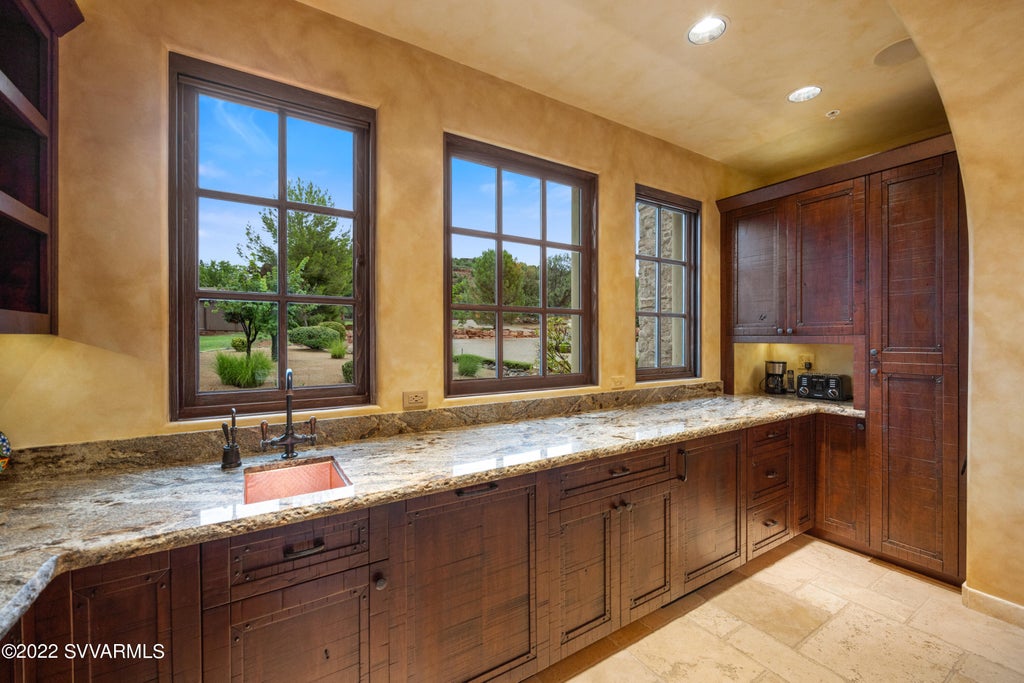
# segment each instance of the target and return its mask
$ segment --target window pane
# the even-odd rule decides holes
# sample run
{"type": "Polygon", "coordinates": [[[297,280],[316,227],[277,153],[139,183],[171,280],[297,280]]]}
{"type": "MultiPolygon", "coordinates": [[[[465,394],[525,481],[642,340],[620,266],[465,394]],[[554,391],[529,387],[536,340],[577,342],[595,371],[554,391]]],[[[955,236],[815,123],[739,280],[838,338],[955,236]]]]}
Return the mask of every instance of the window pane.
{"type": "Polygon", "coordinates": [[[541,239],[541,212],[540,179],[507,171],[502,171],[502,232],[506,234],[541,239]]]}
{"type": "Polygon", "coordinates": [[[277,334],[277,304],[268,302],[242,301],[200,300],[197,308],[198,392],[234,391],[240,389],[271,389],[277,386],[277,354],[274,346],[277,334]]]}
{"type": "Polygon", "coordinates": [[[657,318],[650,316],[640,316],[638,320],[636,350],[636,363],[638,368],[652,368],[657,367],[656,362],[656,348],[657,318]]]}
{"type": "Polygon", "coordinates": [[[682,313],[685,309],[686,294],[685,269],[682,265],[661,263],[659,291],[661,312],[682,313]]]}
{"type": "Polygon", "coordinates": [[[642,202],[637,202],[636,225],[636,233],[637,255],[657,257],[658,211],[656,206],[642,202]]]}
{"type": "Polygon", "coordinates": [[[453,157],[451,161],[451,226],[491,232],[496,231],[496,204],[497,172],[496,168],[475,163],[453,157]]]}
{"type": "Polygon", "coordinates": [[[568,374],[579,372],[580,364],[580,315],[566,315],[564,316],[548,316],[546,320],[545,354],[547,373],[551,375],[568,374]]]}
{"type": "Polygon", "coordinates": [[[506,313],[503,317],[503,327],[502,346],[503,362],[502,377],[517,377],[540,374],[540,339],[539,328],[540,316],[536,314],[506,313]]]}
{"type": "Polygon", "coordinates": [[[244,292],[277,292],[277,210],[273,208],[202,198],[198,205],[198,271],[200,288],[244,292]]]}
{"type": "Polygon", "coordinates": [[[198,99],[199,119],[198,142],[198,181],[201,188],[276,199],[278,194],[278,115],[274,112],[201,94],[198,99]]]}
{"type": "Polygon", "coordinates": [[[540,256],[541,250],[539,246],[527,245],[510,242],[505,242],[503,270],[503,303],[514,306],[524,306],[537,307],[541,305],[540,284],[540,256]]]}
{"type": "Polygon", "coordinates": [[[547,306],[557,308],[573,308],[578,307],[580,298],[580,252],[551,249],[547,249],[547,306]]]}
{"type": "Polygon", "coordinates": [[[345,362],[352,360],[352,310],[350,306],[293,303],[288,305],[288,366],[293,372],[294,387],[338,385],[351,382],[351,377],[346,381],[344,370],[345,362]]]}
{"type": "Polygon", "coordinates": [[[354,206],[353,187],[354,158],[353,153],[354,135],[351,131],[290,117],[287,120],[287,162],[288,200],[350,210],[354,206]]]}
{"type": "Polygon", "coordinates": [[[658,266],[657,262],[644,260],[637,260],[636,285],[636,310],[644,312],[656,312],[658,287],[657,284],[657,274],[658,266]]]}
{"type": "Polygon", "coordinates": [[[661,228],[660,233],[661,237],[660,248],[662,258],[677,260],[685,260],[687,256],[684,230],[686,218],[684,213],[670,209],[664,208],[661,211],[661,228]]]}
{"type": "Polygon", "coordinates": [[[580,191],[576,188],[555,182],[545,181],[546,195],[546,239],[551,242],[576,245],[580,245],[580,191]]]}
{"type": "Polygon", "coordinates": [[[659,321],[660,325],[659,336],[659,367],[679,367],[686,364],[685,352],[686,346],[686,340],[684,336],[684,319],[673,317],[662,317],[659,321]]]}
{"type": "Polygon", "coordinates": [[[334,296],[351,296],[353,291],[352,220],[328,215],[308,212],[289,211],[287,226],[288,260],[289,267],[288,278],[288,292],[334,296]]]}
{"type": "Polygon", "coordinates": [[[497,356],[495,333],[495,313],[481,311],[453,311],[453,319],[451,324],[453,364],[453,377],[457,380],[480,378],[493,378],[497,377],[495,360],[497,356]]]}
{"type": "Polygon", "coordinates": [[[494,305],[496,301],[495,285],[496,277],[496,241],[452,234],[452,258],[451,262],[452,276],[452,303],[494,305]]]}

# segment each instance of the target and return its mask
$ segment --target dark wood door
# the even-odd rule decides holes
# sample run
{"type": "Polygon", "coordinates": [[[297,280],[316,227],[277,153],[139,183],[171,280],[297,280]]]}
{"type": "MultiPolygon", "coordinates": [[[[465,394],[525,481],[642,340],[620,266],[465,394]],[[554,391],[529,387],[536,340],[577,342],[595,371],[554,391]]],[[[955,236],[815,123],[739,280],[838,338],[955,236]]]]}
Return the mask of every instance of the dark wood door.
{"type": "Polygon", "coordinates": [[[873,522],[879,529],[873,548],[884,555],[953,578],[963,577],[958,556],[963,537],[959,521],[960,474],[958,384],[960,302],[959,289],[959,183],[955,155],[947,154],[871,176],[871,289],[868,369],[869,407],[869,439],[874,487],[880,494],[873,510],[873,522]]]}
{"type": "Polygon", "coordinates": [[[71,608],[74,681],[84,681],[176,681],[200,680],[199,578],[198,545],[129,559],[71,572],[71,608]],[[122,652],[112,649],[118,645],[124,648],[122,652]]]}
{"type": "Polygon", "coordinates": [[[815,417],[818,442],[816,508],[815,528],[822,536],[840,541],[845,544],[867,549],[870,540],[869,517],[869,464],[866,447],[866,430],[864,420],[847,416],[820,414],[815,417]]]}
{"type": "Polygon", "coordinates": [[[621,602],[623,625],[631,622],[672,600],[672,587],[683,583],[683,571],[680,550],[682,543],[682,530],[673,509],[681,504],[679,487],[669,480],[663,483],[634,490],[622,495],[620,537],[621,602]]]}
{"type": "Polygon", "coordinates": [[[816,480],[815,425],[813,416],[806,416],[792,420],[792,465],[793,477],[792,486],[793,514],[791,524],[793,533],[798,534],[809,530],[814,526],[815,512],[815,496],[816,480]]]}
{"type": "Polygon", "coordinates": [[[789,261],[787,288],[787,333],[799,335],[846,335],[863,334],[865,313],[864,298],[866,243],[865,214],[865,183],[863,177],[807,191],[790,197],[786,202],[789,261]]]}
{"type": "Polygon", "coordinates": [[[370,568],[365,566],[234,601],[203,612],[204,680],[242,682],[255,681],[266,682],[319,681],[364,682],[370,680],[370,603],[373,592],[370,582],[370,568]]]}
{"type": "Polygon", "coordinates": [[[774,201],[738,210],[727,215],[723,233],[723,245],[727,268],[723,275],[727,289],[724,303],[727,309],[723,314],[731,323],[731,333],[735,336],[755,336],[776,335],[785,329],[786,266],[787,244],[782,202],[774,201]]]}
{"type": "Polygon", "coordinates": [[[536,671],[541,640],[539,633],[538,565],[537,528],[539,512],[546,508],[537,505],[536,477],[526,476],[433,495],[407,503],[403,522],[394,531],[393,540],[401,546],[391,553],[392,562],[402,556],[404,595],[391,616],[392,624],[404,626],[405,660],[392,670],[392,678],[415,681],[460,681],[485,680],[506,674],[511,678],[522,678],[536,671]]]}
{"type": "Polygon", "coordinates": [[[707,583],[742,565],[745,560],[746,529],[745,508],[745,480],[743,431],[737,431],[687,442],[678,449],[678,471],[682,489],[682,505],[676,506],[682,518],[679,522],[684,529],[681,555],[684,569],[684,582],[676,597],[707,583]]]}

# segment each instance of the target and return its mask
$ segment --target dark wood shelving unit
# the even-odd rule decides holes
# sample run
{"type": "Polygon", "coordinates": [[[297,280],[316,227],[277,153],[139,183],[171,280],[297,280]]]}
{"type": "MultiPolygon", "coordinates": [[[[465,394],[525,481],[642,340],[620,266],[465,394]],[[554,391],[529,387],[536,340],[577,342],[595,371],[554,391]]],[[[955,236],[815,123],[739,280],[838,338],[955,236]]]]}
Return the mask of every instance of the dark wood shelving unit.
{"type": "Polygon", "coordinates": [[[0,333],[56,333],[56,223],[57,39],[82,22],[84,17],[73,0],[0,0],[0,333]]]}

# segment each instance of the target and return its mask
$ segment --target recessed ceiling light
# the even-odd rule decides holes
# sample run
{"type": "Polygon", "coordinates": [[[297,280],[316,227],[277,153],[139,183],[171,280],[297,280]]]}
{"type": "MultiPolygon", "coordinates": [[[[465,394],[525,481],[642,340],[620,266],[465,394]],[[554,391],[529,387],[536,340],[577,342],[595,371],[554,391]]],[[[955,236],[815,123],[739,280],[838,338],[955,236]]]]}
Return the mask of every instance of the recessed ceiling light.
{"type": "Polygon", "coordinates": [[[787,99],[791,102],[797,103],[807,101],[816,97],[821,93],[821,88],[817,86],[806,86],[793,91],[787,95],[787,99]]]}
{"type": "Polygon", "coordinates": [[[688,33],[688,40],[695,45],[702,45],[713,41],[721,36],[726,31],[726,23],[723,17],[711,15],[699,21],[691,27],[688,33]]]}

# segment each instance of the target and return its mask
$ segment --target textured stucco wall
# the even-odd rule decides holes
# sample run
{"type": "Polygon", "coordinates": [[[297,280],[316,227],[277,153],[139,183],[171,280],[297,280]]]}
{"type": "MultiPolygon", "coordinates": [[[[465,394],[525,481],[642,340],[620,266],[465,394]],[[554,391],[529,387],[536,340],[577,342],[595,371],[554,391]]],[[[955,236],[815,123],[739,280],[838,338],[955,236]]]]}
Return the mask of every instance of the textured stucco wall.
{"type": "MultiPolygon", "coordinates": [[[[402,390],[428,390],[432,408],[443,404],[443,132],[450,131],[599,173],[600,390],[608,390],[611,376],[633,377],[634,184],[640,183],[704,201],[704,375],[719,378],[718,215],[713,201],[754,184],[715,162],[301,5],[279,0],[79,0],[87,21],[61,40],[59,337],[0,335],[1,426],[17,448],[212,428],[220,421],[173,423],[168,422],[168,211],[167,52],[173,50],[373,107],[378,110],[377,237],[378,404],[336,414],[400,410],[402,390]]],[[[449,403],[473,403],[488,399],[464,398],[449,403]]]]}
{"type": "Polygon", "coordinates": [[[970,347],[968,437],[967,582],[969,588],[1024,607],[1024,422],[1021,418],[1021,387],[1024,383],[1024,286],[1021,281],[1024,259],[1024,191],[1024,155],[1021,151],[1024,102],[1024,40],[1024,4],[1018,0],[980,0],[967,3],[956,0],[889,0],[929,65],[948,115],[962,170],[970,235],[970,347]]]}

